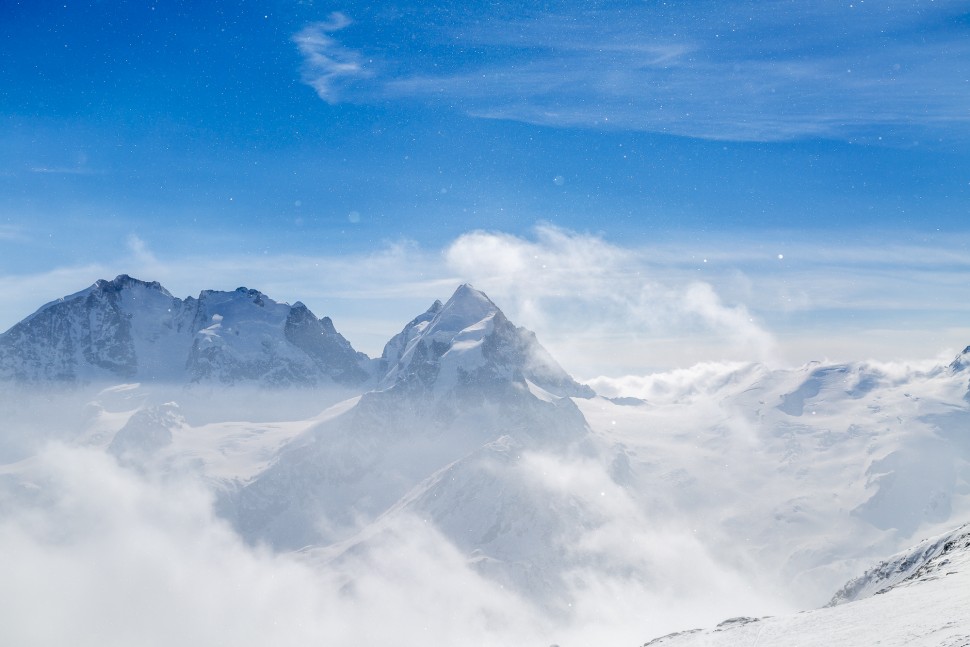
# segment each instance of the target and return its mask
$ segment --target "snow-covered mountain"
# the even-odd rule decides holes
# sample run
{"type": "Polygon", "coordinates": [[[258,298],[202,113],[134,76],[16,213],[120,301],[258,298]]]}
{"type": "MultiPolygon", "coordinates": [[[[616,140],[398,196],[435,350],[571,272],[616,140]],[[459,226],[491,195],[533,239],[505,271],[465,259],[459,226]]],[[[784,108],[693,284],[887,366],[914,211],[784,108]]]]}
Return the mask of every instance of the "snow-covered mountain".
{"type": "Polygon", "coordinates": [[[492,505],[509,493],[523,502],[530,498],[525,483],[494,485],[505,477],[501,467],[529,448],[560,452],[583,446],[590,432],[582,415],[568,395],[592,396],[592,390],[573,381],[537,342],[534,335],[514,326],[483,293],[463,284],[445,304],[438,302],[387,343],[383,357],[387,371],[378,388],[345,405],[338,405],[335,413],[282,448],[274,465],[228,497],[224,508],[245,536],[284,548],[351,540],[363,525],[395,509],[428,512],[427,502],[434,499],[444,511],[431,515],[443,530],[470,550],[489,552],[485,543],[469,536],[464,525],[469,519],[493,540],[519,530],[503,519],[534,517],[524,506],[500,509],[468,500],[464,487],[489,497],[492,505]],[[448,513],[459,514],[463,531],[452,534],[443,519],[448,513]]]}
{"type": "MultiPolygon", "coordinates": [[[[0,374],[20,384],[73,383],[68,399],[42,392],[36,409],[17,391],[0,392],[4,431],[0,436],[0,507],[30,495],[29,506],[44,500],[44,480],[32,476],[31,445],[8,440],[69,422],[59,439],[104,450],[138,475],[197,475],[212,490],[218,512],[247,541],[299,559],[353,589],[354,569],[417,523],[438,538],[476,576],[568,623],[607,598],[612,608],[648,609],[657,632],[636,632],[635,640],[732,616],[744,616],[711,631],[714,641],[793,625],[749,621],[751,616],[822,605],[836,588],[876,560],[970,518],[970,370],[966,351],[947,367],[815,363],[779,371],[759,364],[712,364],[639,378],[632,398],[602,398],[567,374],[528,331],[515,327],[489,298],[467,284],[408,323],[373,361],[354,351],[327,319],[317,319],[304,306],[279,304],[257,291],[203,292],[198,299],[176,299],[158,285],[120,277],[48,305],[0,337],[0,374]],[[265,389],[264,387],[339,384],[342,389],[265,389]],[[205,388],[162,389],[155,384],[200,382],[205,388]]],[[[843,590],[845,600],[920,570],[921,558],[897,560],[843,590]]],[[[840,606],[888,612],[881,599],[923,603],[895,586],[891,592],[840,606]]],[[[847,626],[847,610],[830,609],[801,615],[847,626]]],[[[936,559],[946,541],[919,554],[936,559]]],[[[695,634],[664,638],[675,645],[695,634]]]]}
{"type": "Polygon", "coordinates": [[[639,394],[646,402],[626,407],[601,398],[576,402],[592,428],[620,447],[629,460],[632,491],[654,493],[645,503],[656,518],[689,518],[692,532],[703,535],[720,559],[754,571],[772,570],[801,607],[821,605],[836,587],[877,558],[900,550],[924,534],[935,534],[970,517],[970,409],[966,400],[968,373],[943,366],[916,367],[859,362],[847,364],[812,363],[796,369],[771,370],[761,365],[706,365],[651,377],[639,394]]]}
{"type": "Polygon", "coordinates": [[[480,391],[514,382],[521,384],[528,382],[555,396],[593,397],[592,389],[573,380],[536,340],[534,333],[514,326],[484,293],[464,283],[444,305],[438,300],[425,312],[407,324],[403,330],[386,344],[381,359],[384,374],[379,388],[415,389],[438,394],[460,391],[480,391]]]}
{"type": "Polygon", "coordinates": [[[171,383],[205,382],[228,384],[249,382],[272,386],[329,384],[360,385],[368,379],[367,357],[355,350],[334,328],[329,318],[318,319],[301,303],[290,305],[276,302],[256,290],[241,288],[231,292],[205,290],[197,298],[177,299],[156,282],[145,282],[123,275],[110,281],[100,280],[87,289],[47,304],[0,336],[0,378],[23,383],[109,383],[117,381],[171,383]]]}

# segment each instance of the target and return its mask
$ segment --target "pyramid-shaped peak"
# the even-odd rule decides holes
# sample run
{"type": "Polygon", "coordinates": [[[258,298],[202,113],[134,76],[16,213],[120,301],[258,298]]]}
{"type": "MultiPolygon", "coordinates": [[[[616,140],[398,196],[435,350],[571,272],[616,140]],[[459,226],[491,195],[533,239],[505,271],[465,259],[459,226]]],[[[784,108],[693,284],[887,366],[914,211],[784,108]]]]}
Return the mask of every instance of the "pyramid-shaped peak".
{"type": "Polygon", "coordinates": [[[434,328],[440,331],[444,330],[459,331],[485,319],[490,318],[501,310],[481,291],[476,289],[469,284],[465,283],[458,287],[452,296],[440,309],[435,318],[434,328]]]}
{"type": "Polygon", "coordinates": [[[485,293],[468,283],[462,283],[456,290],[448,302],[472,300],[477,301],[483,301],[493,305],[491,301],[485,293]]]}

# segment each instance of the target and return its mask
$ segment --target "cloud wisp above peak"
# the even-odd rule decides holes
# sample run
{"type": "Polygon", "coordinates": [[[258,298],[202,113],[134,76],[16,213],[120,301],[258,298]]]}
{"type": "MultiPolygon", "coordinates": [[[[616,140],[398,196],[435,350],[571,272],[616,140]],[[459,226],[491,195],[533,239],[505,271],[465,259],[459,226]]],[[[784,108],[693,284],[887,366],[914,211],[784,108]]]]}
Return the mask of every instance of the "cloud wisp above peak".
{"type": "MultiPolygon", "coordinates": [[[[905,140],[945,128],[966,136],[970,127],[969,39],[955,6],[925,8],[925,3],[907,3],[887,9],[833,2],[805,4],[741,2],[728,5],[704,3],[682,7],[623,3],[607,6],[567,5],[558,11],[519,14],[504,5],[460,15],[444,11],[407,22],[411,44],[384,50],[391,72],[370,79],[363,98],[411,100],[455,106],[473,116],[550,126],[632,130],[715,140],[772,142],[811,138],[905,140]]],[[[322,71],[304,77],[329,102],[338,101],[333,75],[360,76],[359,63],[319,24],[300,32],[313,46],[300,45],[309,69],[322,71]]],[[[376,34],[385,27],[377,22],[370,26],[376,34]]]]}
{"type": "Polygon", "coordinates": [[[592,235],[580,234],[545,225],[535,229],[535,241],[500,233],[472,232],[457,238],[445,252],[446,262],[454,271],[480,285],[513,310],[527,327],[554,332],[552,342],[562,354],[587,341],[623,338],[633,352],[638,340],[664,338],[676,330],[717,340],[725,357],[745,358],[772,363],[778,359],[775,339],[741,303],[727,304],[712,285],[686,272],[665,272],[653,264],[645,250],[617,246],[592,235]]]}

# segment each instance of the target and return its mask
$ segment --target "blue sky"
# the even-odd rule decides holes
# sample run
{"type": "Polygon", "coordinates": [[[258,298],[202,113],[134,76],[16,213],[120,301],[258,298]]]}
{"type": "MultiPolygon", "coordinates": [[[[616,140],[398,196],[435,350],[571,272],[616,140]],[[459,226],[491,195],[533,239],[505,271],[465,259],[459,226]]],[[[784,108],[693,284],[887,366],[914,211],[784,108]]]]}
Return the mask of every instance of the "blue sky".
{"type": "MultiPolygon", "coordinates": [[[[696,302],[698,282],[711,288],[706,301],[773,337],[770,344],[755,335],[725,357],[763,356],[771,345],[788,361],[828,354],[861,353],[885,359],[970,345],[967,241],[970,236],[970,2],[582,2],[344,3],[273,0],[245,2],[4,2],[0,11],[0,283],[8,302],[0,326],[6,328],[48,300],[118,271],[161,281],[180,297],[208,288],[258,287],[279,300],[303,300],[370,352],[434,297],[446,297],[456,282],[474,280],[551,344],[568,355],[565,310],[610,313],[599,338],[643,345],[645,367],[678,365],[706,357],[726,322],[696,302]],[[516,258],[524,249],[563,265],[556,281],[516,283],[488,258],[516,258]],[[644,316],[644,311],[684,311],[668,303],[694,303],[689,316],[644,316]],[[619,287],[640,297],[612,296],[605,311],[601,291],[619,287]],[[585,267],[555,255],[579,255],[585,267]]],[[[575,354],[587,374],[603,349],[575,354]]]]}

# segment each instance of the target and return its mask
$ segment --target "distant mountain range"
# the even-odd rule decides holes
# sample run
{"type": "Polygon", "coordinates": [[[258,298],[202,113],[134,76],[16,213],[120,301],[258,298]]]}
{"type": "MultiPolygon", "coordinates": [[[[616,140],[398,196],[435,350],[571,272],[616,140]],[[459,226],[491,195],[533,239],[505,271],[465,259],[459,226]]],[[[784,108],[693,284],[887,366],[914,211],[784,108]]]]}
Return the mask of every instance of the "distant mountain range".
{"type": "Polygon", "coordinates": [[[329,318],[318,319],[302,304],[289,305],[276,302],[257,291],[241,288],[231,292],[205,290],[197,298],[177,299],[156,282],[145,282],[123,275],[110,281],[100,280],[87,289],[51,302],[0,336],[0,377],[28,383],[178,382],[259,383],[272,386],[309,385],[320,383],[363,384],[369,377],[367,357],[355,350],[334,328],[329,318]]]}
{"type": "Polygon", "coordinates": [[[162,383],[256,384],[268,387],[311,386],[333,384],[356,388],[402,384],[412,388],[427,387],[438,391],[507,380],[516,376],[560,394],[592,397],[592,391],[570,378],[538,343],[531,332],[513,326],[501,311],[482,293],[465,284],[445,303],[437,302],[388,343],[381,358],[372,359],[354,349],[327,317],[318,318],[304,305],[279,303],[258,291],[242,287],[230,292],[205,290],[196,298],[178,299],[156,282],[145,282],[122,274],[113,280],[99,280],[89,288],[49,303],[0,336],[0,378],[27,384],[57,383],[72,384],[127,382],[162,383]]]}
{"type": "MultiPolygon", "coordinates": [[[[521,542],[521,524],[541,520],[563,529],[583,511],[564,502],[561,515],[524,489],[513,468],[522,450],[563,451],[589,442],[589,426],[571,398],[593,398],[595,392],[571,378],[528,331],[515,326],[485,294],[465,284],[445,302],[436,301],[389,341],[379,359],[355,351],[327,317],[319,319],[302,304],[284,305],[255,290],[203,291],[198,298],[177,299],[158,284],[123,275],[46,305],[0,337],[0,377],[24,385],[61,384],[97,387],[120,382],[168,385],[230,385],[277,389],[336,385],[362,394],[276,449],[271,463],[246,479],[222,484],[219,507],[247,539],[289,549],[351,541],[362,523],[398,509],[432,516],[463,549],[485,551],[493,571],[503,571],[512,584],[549,591],[558,583],[558,569],[539,559],[534,542],[521,542]]],[[[112,438],[107,450],[129,465],[143,464],[169,452],[179,429],[187,424],[177,403],[165,402],[139,409],[112,438]]]]}

